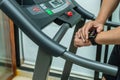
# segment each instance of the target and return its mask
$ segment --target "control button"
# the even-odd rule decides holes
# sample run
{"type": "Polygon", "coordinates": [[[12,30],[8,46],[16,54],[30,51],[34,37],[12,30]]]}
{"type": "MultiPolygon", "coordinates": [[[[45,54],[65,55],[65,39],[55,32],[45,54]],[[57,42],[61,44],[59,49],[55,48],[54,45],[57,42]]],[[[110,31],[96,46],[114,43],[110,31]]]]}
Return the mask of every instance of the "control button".
{"type": "Polygon", "coordinates": [[[47,14],[52,15],[54,13],[49,9],[46,10],[47,14]]]}
{"type": "Polygon", "coordinates": [[[43,9],[47,9],[48,8],[44,5],[46,4],[40,4],[40,5],[43,9]]]}
{"type": "Polygon", "coordinates": [[[41,6],[36,5],[32,5],[34,6],[27,7],[27,9],[32,15],[36,15],[40,14],[44,12],[40,7],[41,6]]]}
{"type": "Polygon", "coordinates": [[[35,12],[40,12],[40,8],[36,6],[34,6],[32,10],[35,12]]]}
{"type": "Polygon", "coordinates": [[[73,16],[73,12],[71,11],[69,11],[65,14],[68,14],[66,15],[70,17],[73,16]]]}

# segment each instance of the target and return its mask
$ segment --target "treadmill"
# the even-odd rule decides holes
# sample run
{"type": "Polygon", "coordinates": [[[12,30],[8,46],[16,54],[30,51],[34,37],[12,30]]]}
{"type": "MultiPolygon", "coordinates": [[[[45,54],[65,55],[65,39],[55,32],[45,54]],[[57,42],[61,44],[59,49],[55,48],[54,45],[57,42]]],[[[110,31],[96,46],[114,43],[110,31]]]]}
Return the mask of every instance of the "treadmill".
{"type": "MultiPolygon", "coordinates": [[[[7,16],[13,20],[13,21],[29,38],[39,46],[39,49],[36,61],[36,63],[34,71],[33,80],[46,80],[48,74],[52,59],[53,56],[58,57],[60,57],[77,65],[97,71],[114,76],[118,76],[116,75],[119,74],[119,70],[118,67],[111,65],[103,63],[98,62],[93,60],[90,60],[80,56],[76,55],[72,52],[67,50],[64,46],[59,44],[59,42],[62,38],[67,30],[72,27],[76,24],[80,23],[82,21],[84,22],[83,18],[95,20],[95,16],[83,8],[74,0],[29,0],[29,2],[26,0],[22,5],[17,2],[14,0],[0,0],[0,8],[7,16]],[[61,25],[61,27],[59,31],[56,34],[53,39],[50,38],[41,31],[44,28],[49,24],[52,22],[55,22],[56,24],[61,25]]],[[[116,26],[120,25],[120,24],[111,22],[106,22],[106,25],[116,26]]]]}

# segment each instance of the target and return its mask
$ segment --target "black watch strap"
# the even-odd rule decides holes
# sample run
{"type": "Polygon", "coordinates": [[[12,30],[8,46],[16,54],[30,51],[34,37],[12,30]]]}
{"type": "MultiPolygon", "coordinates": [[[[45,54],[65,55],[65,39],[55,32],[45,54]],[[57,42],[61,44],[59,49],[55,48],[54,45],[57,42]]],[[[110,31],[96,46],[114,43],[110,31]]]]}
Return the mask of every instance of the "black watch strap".
{"type": "Polygon", "coordinates": [[[89,32],[89,40],[91,41],[92,45],[98,45],[95,41],[95,39],[97,35],[97,32],[94,28],[93,30],[89,32]]]}

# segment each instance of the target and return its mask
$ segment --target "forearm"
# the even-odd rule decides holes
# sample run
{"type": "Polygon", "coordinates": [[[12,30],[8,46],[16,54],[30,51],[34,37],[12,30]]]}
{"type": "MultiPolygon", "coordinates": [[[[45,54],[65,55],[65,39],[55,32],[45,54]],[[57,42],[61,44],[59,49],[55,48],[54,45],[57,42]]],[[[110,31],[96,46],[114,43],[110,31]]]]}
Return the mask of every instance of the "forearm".
{"type": "Polygon", "coordinates": [[[95,42],[99,44],[120,44],[120,27],[107,31],[99,33],[98,34],[96,38],[95,37],[95,42]]]}
{"type": "Polygon", "coordinates": [[[103,24],[105,23],[107,19],[112,13],[115,9],[119,3],[120,0],[103,0],[101,8],[99,13],[96,19],[96,21],[97,21],[103,24]]]}

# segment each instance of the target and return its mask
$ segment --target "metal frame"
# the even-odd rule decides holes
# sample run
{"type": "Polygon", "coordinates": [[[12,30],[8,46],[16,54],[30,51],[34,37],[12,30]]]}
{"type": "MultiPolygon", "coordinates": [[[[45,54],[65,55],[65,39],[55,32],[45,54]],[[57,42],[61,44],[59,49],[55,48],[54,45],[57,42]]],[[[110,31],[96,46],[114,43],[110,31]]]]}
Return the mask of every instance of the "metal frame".
{"type": "MultiPolygon", "coordinates": [[[[87,19],[82,18],[84,19],[81,19],[81,21],[77,23],[75,28],[74,31],[71,42],[69,49],[69,51],[70,51],[76,54],[77,49],[78,48],[74,47],[73,43],[74,45],[74,36],[78,29],[83,26],[86,20],[87,19]]],[[[69,61],[66,61],[64,66],[63,73],[62,72],[61,80],[68,80],[68,78],[69,78],[72,67],[73,63],[69,61]]]]}
{"type": "MultiPolygon", "coordinates": [[[[33,78],[32,80],[46,80],[47,78],[47,76],[49,73],[50,68],[52,60],[52,55],[48,54],[45,52],[39,47],[38,55],[37,56],[35,68],[33,78]]],[[[70,25],[66,23],[62,25],[62,26],[54,37],[53,40],[59,43],[62,38],[70,26],[68,26],[70,25]]]]}

